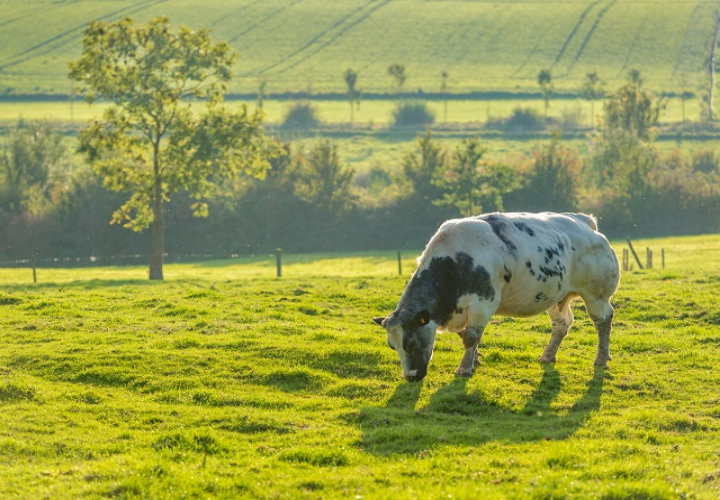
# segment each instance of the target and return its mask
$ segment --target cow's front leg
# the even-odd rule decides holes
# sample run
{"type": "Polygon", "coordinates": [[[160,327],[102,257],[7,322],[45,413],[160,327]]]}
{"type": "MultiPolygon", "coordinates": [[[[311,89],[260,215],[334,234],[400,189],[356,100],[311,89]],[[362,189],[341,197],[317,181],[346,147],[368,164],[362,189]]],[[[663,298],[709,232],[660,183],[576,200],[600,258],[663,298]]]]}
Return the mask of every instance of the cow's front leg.
{"type": "Polygon", "coordinates": [[[476,367],[480,365],[478,351],[478,347],[484,330],[484,326],[467,326],[466,329],[458,333],[462,339],[465,349],[464,355],[455,373],[458,376],[470,377],[474,372],[476,367]]]}

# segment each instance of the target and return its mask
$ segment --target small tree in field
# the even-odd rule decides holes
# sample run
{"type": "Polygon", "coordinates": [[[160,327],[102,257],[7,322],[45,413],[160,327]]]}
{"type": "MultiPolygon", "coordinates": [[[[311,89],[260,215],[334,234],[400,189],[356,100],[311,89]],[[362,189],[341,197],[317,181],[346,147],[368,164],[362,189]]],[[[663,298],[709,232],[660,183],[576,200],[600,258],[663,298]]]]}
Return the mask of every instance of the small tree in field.
{"type": "Polygon", "coordinates": [[[356,103],[359,109],[361,95],[357,87],[358,73],[351,69],[347,69],[343,75],[347,90],[347,98],[350,104],[351,115],[350,122],[351,128],[354,123],[354,110],[356,103]]]}
{"type": "Polygon", "coordinates": [[[262,176],[269,165],[266,159],[274,149],[263,135],[260,112],[250,115],[245,107],[235,114],[220,106],[236,55],[226,43],[213,44],[206,29],[195,30],[185,27],[173,31],[167,18],[159,17],[140,25],[128,18],[112,23],[95,21],[84,31],[83,50],[80,58],[70,63],[70,77],[80,83],[80,91],[90,103],[102,99],[111,103],[101,118],[80,133],[81,148],[110,189],[129,193],[129,200],[114,213],[112,221],[137,231],[151,228],[149,279],[163,279],[163,265],[165,246],[165,207],[174,193],[184,190],[197,201],[191,206],[197,216],[207,216],[207,201],[222,180],[243,174],[262,176]],[[198,115],[191,110],[187,100],[197,100],[206,103],[206,113],[198,115]]]}
{"type": "Polygon", "coordinates": [[[538,75],[538,83],[541,88],[544,101],[545,108],[545,118],[547,118],[550,98],[554,90],[553,85],[551,72],[547,69],[542,69],[538,75]]]}
{"type": "Polygon", "coordinates": [[[397,96],[402,92],[404,84],[407,78],[407,75],[405,71],[405,66],[397,63],[394,63],[388,67],[388,72],[392,78],[392,85],[393,91],[397,96]]]}
{"type": "Polygon", "coordinates": [[[591,103],[591,126],[595,128],[595,119],[594,104],[596,100],[602,97],[603,93],[603,82],[598,76],[597,72],[591,72],[586,75],[586,78],[582,88],[582,95],[591,103]]]}

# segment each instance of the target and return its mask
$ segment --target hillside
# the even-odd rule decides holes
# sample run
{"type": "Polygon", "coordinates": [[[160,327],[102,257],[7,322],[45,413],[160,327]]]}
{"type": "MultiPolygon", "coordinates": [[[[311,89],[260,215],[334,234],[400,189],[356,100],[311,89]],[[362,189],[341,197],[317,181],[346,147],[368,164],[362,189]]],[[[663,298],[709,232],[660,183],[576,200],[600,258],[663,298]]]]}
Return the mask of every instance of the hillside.
{"type": "Polygon", "coordinates": [[[718,2],[689,0],[569,0],[549,2],[536,1],[388,0],[239,0],[232,3],[220,0],[110,0],[106,1],[2,0],[0,8],[0,94],[68,94],[72,86],[66,77],[68,60],[78,57],[83,28],[92,20],[115,21],[127,15],[141,22],[158,15],[167,15],[174,24],[211,28],[214,39],[228,41],[241,55],[231,93],[253,93],[264,78],[271,93],[290,91],[343,92],[342,72],[349,67],[360,72],[359,87],[366,93],[389,92],[390,82],[386,68],[393,63],[405,64],[408,76],[405,91],[438,92],[441,72],[449,72],[449,92],[537,90],[536,77],[541,68],[551,68],[558,91],[575,91],[589,71],[597,71],[611,89],[623,80],[630,69],[639,69],[650,89],[680,92],[683,79],[687,89],[698,92],[707,81],[706,66],[719,13],[718,2]]]}

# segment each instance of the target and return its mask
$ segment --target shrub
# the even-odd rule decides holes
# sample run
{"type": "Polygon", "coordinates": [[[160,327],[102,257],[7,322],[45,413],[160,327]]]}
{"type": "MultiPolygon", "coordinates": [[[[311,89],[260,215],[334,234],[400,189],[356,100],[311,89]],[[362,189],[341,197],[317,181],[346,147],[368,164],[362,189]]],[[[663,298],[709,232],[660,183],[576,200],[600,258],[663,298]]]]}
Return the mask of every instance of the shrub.
{"type": "Polygon", "coordinates": [[[524,108],[518,107],[513,110],[512,114],[504,123],[504,128],[508,129],[525,131],[534,130],[540,130],[544,128],[545,120],[537,111],[531,108],[524,108]]]}
{"type": "Polygon", "coordinates": [[[694,154],[692,158],[692,168],[693,172],[701,172],[705,173],[720,172],[720,158],[713,151],[705,150],[694,154]]]}
{"type": "Polygon", "coordinates": [[[281,128],[286,129],[310,129],[318,127],[322,124],[316,106],[310,103],[301,102],[292,104],[289,108],[281,125],[281,128]]]}
{"type": "Polygon", "coordinates": [[[435,120],[435,114],[430,110],[425,102],[419,101],[405,101],[397,104],[396,108],[392,112],[392,123],[397,127],[408,127],[427,126],[433,124],[435,120]]]}

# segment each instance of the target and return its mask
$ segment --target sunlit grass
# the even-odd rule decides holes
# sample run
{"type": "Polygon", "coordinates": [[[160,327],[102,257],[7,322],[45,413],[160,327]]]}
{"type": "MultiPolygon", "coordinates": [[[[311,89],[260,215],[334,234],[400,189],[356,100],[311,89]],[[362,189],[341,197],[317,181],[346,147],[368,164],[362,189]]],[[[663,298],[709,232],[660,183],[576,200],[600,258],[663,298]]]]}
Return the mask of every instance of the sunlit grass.
{"type": "MultiPolygon", "coordinates": [[[[574,306],[576,322],[559,351],[557,365],[544,368],[536,363],[551,331],[546,317],[494,320],[483,337],[482,365],[471,379],[455,379],[453,372],[463,350],[457,335],[440,335],[427,378],[421,383],[403,383],[397,357],[370,318],[393,310],[420,251],[403,251],[403,275],[398,275],[396,252],[283,256],[283,278],[275,277],[275,255],[165,265],[165,282],[149,282],[145,266],[63,269],[40,267],[34,285],[29,269],[0,269],[0,497],[5,498],[465,498],[590,498],[715,499],[720,492],[720,423],[717,361],[720,357],[720,309],[715,296],[720,277],[720,237],[701,236],[633,241],[643,260],[645,247],[654,249],[657,269],[626,271],[615,299],[616,319],[611,343],[613,359],[607,372],[592,369],[596,333],[580,302],[574,306]],[[667,267],[660,269],[658,253],[664,247],[667,267]]],[[[619,253],[625,242],[614,243],[619,253]]]]}

